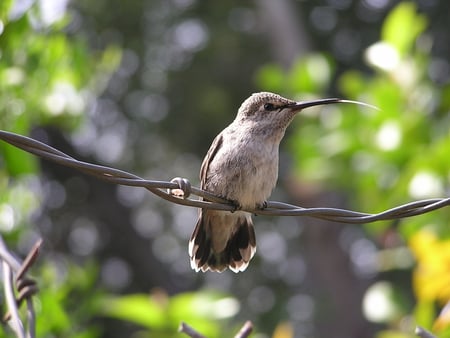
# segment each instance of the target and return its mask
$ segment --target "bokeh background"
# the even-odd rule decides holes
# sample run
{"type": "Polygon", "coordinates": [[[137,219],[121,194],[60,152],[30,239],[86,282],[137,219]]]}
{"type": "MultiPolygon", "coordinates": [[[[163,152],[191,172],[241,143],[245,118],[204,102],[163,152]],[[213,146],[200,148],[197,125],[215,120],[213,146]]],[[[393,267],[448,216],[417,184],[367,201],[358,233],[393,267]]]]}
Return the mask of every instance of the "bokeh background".
{"type": "MultiPolygon", "coordinates": [[[[309,207],[335,207],[375,213],[413,200],[449,196],[450,118],[450,2],[443,0],[398,1],[390,0],[258,0],[252,1],[144,0],[1,0],[0,5],[0,128],[38,139],[79,159],[125,170],[149,179],[169,180],[180,175],[198,187],[200,163],[214,136],[232,121],[241,102],[252,93],[267,89],[297,100],[335,96],[362,101],[378,106],[380,111],[348,105],[330,106],[303,112],[290,127],[281,146],[280,178],[271,199],[309,207]]],[[[116,186],[90,178],[76,171],[35,158],[2,142],[0,146],[0,233],[19,256],[24,256],[38,237],[44,238],[44,250],[33,272],[41,288],[36,298],[39,337],[179,337],[177,326],[184,320],[208,337],[231,337],[247,319],[255,323],[255,337],[413,337],[416,324],[445,336],[449,321],[438,313],[450,298],[450,250],[449,211],[445,209],[403,220],[363,225],[340,224],[301,217],[255,217],[258,252],[245,273],[195,273],[189,266],[187,243],[196,221],[197,210],[164,201],[142,189],[116,186]]],[[[11,335],[6,327],[0,336],[11,335]]]]}

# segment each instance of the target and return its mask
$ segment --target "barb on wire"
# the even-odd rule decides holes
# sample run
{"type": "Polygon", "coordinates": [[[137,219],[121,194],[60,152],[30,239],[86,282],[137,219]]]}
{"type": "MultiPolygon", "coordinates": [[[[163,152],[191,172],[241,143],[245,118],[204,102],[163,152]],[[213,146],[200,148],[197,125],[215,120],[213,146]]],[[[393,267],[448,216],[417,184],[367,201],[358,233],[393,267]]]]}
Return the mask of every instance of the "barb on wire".
{"type": "MultiPolygon", "coordinates": [[[[207,209],[230,211],[235,211],[236,207],[232,202],[203,190],[192,186],[186,178],[176,178],[170,181],[163,181],[147,180],[135,175],[121,170],[80,161],[54,148],[36,140],[20,135],[0,130],[0,139],[18,148],[43,158],[80,171],[84,173],[109,182],[121,185],[143,187],[158,196],[168,201],[182,205],[207,209]],[[191,199],[190,195],[195,195],[203,199],[191,199]]],[[[411,202],[379,213],[373,214],[335,208],[307,208],[269,200],[265,209],[242,209],[255,214],[278,216],[305,216],[337,222],[358,224],[386,220],[391,220],[423,214],[450,205],[450,198],[436,198],[411,202]]]]}
{"type": "Polygon", "coordinates": [[[32,298],[32,296],[38,292],[37,283],[32,279],[27,277],[26,273],[35,261],[42,243],[40,239],[33,247],[23,262],[20,262],[8,249],[0,235],[0,259],[2,263],[5,300],[8,309],[2,320],[3,323],[8,323],[18,338],[35,338],[35,313],[32,298]],[[26,326],[19,315],[19,308],[23,302],[26,302],[27,314],[26,326]],[[17,297],[15,290],[17,290],[17,297]]]}

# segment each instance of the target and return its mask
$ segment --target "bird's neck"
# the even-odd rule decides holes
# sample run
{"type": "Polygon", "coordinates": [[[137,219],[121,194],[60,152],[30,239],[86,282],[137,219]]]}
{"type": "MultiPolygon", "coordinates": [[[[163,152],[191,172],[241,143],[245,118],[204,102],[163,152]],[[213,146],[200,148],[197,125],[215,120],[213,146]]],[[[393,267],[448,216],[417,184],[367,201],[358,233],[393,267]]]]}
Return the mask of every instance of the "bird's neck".
{"type": "Polygon", "coordinates": [[[287,128],[292,119],[293,118],[288,119],[274,121],[268,120],[258,120],[260,121],[246,119],[244,120],[235,120],[233,123],[236,129],[240,132],[242,137],[249,137],[254,139],[258,139],[262,142],[273,142],[279,144],[284,135],[287,128]]]}

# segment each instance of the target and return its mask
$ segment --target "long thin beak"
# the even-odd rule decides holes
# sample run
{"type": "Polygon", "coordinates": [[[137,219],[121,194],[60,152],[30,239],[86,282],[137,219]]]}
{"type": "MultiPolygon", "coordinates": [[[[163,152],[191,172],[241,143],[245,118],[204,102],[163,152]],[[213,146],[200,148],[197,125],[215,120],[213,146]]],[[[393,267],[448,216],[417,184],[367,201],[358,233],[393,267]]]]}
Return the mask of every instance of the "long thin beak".
{"type": "Polygon", "coordinates": [[[369,104],[358,101],[349,100],[345,100],[337,98],[324,98],[326,99],[321,99],[306,101],[300,101],[288,106],[288,107],[297,111],[299,111],[306,108],[314,106],[331,104],[340,103],[347,103],[360,105],[368,107],[373,109],[380,110],[377,107],[369,104]]]}

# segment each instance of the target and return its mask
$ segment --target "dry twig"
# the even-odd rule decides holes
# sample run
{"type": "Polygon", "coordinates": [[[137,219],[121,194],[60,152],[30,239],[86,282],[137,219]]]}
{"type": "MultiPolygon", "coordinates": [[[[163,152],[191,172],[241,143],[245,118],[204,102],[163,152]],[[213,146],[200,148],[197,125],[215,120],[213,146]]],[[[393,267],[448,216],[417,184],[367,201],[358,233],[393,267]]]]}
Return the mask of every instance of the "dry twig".
{"type": "Polygon", "coordinates": [[[253,329],[253,325],[251,321],[246,321],[240,330],[235,336],[234,338],[247,338],[252,333],[253,329]]]}
{"type": "Polygon", "coordinates": [[[417,326],[415,330],[415,334],[419,337],[422,338],[438,338],[435,336],[431,333],[423,328],[419,326],[417,326]]]}
{"type": "Polygon", "coordinates": [[[181,322],[179,328],[178,327],[178,332],[183,333],[192,338],[207,338],[198,332],[193,328],[184,322],[181,322]]]}
{"type": "MultiPolygon", "coordinates": [[[[183,333],[192,338],[206,338],[206,337],[198,332],[193,328],[187,324],[183,322],[181,322],[179,327],[178,332],[183,333]]],[[[248,321],[244,323],[244,324],[237,334],[233,337],[236,338],[245,338],[249,337],[249,336],[253,330],[253,325],[251,321],[248,321]]]]}

